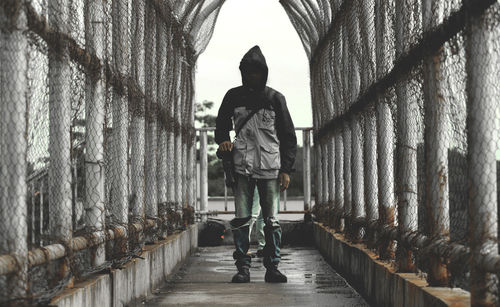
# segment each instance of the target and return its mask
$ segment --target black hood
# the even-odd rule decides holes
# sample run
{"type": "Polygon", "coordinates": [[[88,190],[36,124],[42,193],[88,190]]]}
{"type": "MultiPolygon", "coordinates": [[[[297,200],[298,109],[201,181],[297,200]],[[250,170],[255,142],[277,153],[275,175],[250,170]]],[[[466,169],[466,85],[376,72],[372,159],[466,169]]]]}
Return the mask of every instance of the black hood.
{"type": "Polygon", "coordinates": [[[240,69],[242,76],[242,80],[243,86],[248,87],[246,79],[246,72],[249,70],[257,70],[262,72],[264,76],[262,84],[255,90],[263,90],[266,86],[268,75],[268,69],[264,55],[262,53],[260,48],[256,45],[249,50],[243,57],[240,63],[239,69],[240,69]]]}

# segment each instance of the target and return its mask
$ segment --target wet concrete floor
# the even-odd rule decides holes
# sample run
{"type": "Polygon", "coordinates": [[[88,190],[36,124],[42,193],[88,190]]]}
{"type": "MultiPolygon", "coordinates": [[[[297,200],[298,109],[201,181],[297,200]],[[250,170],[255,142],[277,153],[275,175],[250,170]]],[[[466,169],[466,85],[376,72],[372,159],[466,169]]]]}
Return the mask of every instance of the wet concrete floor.
{"type": "Polygon", "coordinates": [[[233,246],[220,246],[218,247],[203,247],[198,249],[172,277],[163,288],[155,290],[153,296],[146,301],[141,302],[136,306],[305,306],[369,306],[358,293],[353,290],[350,285],[329,266],[317,250],[312,247],[290,247],[282,249],[282,261],[279,268],[288,278],[288,283],[278,284],[265,283],[264,279],[265,269],[260,258],[253,258],[251,272],[251,282],[246,284],[230,284],[231,277],[235,272],[234,260],[232,258],[233,246]]]}

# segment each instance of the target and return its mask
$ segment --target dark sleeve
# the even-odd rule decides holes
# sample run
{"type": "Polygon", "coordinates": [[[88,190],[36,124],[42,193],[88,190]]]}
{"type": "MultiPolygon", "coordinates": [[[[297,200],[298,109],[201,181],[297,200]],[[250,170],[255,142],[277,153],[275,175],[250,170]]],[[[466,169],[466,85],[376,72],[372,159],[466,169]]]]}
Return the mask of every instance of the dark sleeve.
{"type": "Polygon", "coordinates": [[[286,101],[283,95],[278,93],[275,97],[276,121],[277,135],[280,142],[281,167],[280,172],[289,174],[294,171],[293,167],[295,162],[297,147],[297,140],[295,132],[295,128],[289,112],[286,105],[286,101]]]}
{"type": "Polygon", "coordinates": [[[229,133],[233,128],[232,122],[233,110],[231,106],[230,97],[230,91],[228,91],[224,97],[220,107],[218,113],[216,120],[215,139],[216,143],[219,144],[225,141],[230,141],[230,137],[229,133]]]}

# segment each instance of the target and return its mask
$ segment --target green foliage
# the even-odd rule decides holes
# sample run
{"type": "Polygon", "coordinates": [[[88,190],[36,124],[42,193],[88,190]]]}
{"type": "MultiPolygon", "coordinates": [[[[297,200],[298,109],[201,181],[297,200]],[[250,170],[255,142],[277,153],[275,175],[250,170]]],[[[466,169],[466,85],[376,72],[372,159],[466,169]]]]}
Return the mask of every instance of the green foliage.
{"type": "Polygon", "coordinates": [[[206,114],[207,111],[211,109],[214,105],[214,103],[210,101],[205,100],[201,103],[196,103],[195,106],[195,120],[197,125],[196,126],[200,128],[213,127],[215,127],[215,124],[216,116],[210,114],[206,114]]]}

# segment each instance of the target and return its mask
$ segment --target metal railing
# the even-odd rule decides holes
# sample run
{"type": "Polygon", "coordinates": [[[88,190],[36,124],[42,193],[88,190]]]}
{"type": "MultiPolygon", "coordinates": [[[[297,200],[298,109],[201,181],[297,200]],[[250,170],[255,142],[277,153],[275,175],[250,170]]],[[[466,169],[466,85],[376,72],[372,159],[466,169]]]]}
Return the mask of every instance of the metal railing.
{"type": "MultiPolygon", "coordinates": [[[[234,211],[228,211],[228,200],[229,200],[227,187],[224,183],[224,211],[211,210],[208,205],[210,198],[208,195],[208,146],[207,137],[208,133],[214,133],[215,129],[214,127],[207,127],[205,128],[197,128],[199,142],[200,146],[199,175],[199,185],[198,183],[199,195],[199,210],[197,211],[201,219],[205,221],[207,214],[234,214],[234,211]]],[[[287,200],[288,202],[287,190],[283,191],[283,210],[280,210],[280,214],[299,214],[308,212],[311,208],[311,132],[313,128],[307,127],[298,127],[294,130],[302,132],[303,154],[303,167],[302,171],[303,181],[303,210],[287,210],[287,200]]]]}
{"type": "Polygon", "coordinates": [[[315,138],[316,204],[313,214],[324,223],[354,242],[363,242],[379,252],[380,257],[394,263],[400,272],[424,271],[430,286],[459,287],[470,290],[472,306],[499,306],[498,277],[500,270],[498,227],[498,170],[500,93],[498,83],[500,67],[500,2],[496,0],[347,0],[331,1],[309,0],[280,0],[301,38],[310,62],[312,104],[315,138]]]}
{"type": "Polygon", "coordinates": [[[73,279],[126,262],[140,252],[144,244],[156,241],[184,228],[194,221],[195,181],[194,81],[196,60],[209,41],[223,0],[173,2],[157,0],[77,0],[73,1],[57,0],[4,0],[0,6],[0,157],[0,306],[45,303],[73,279]]]}

